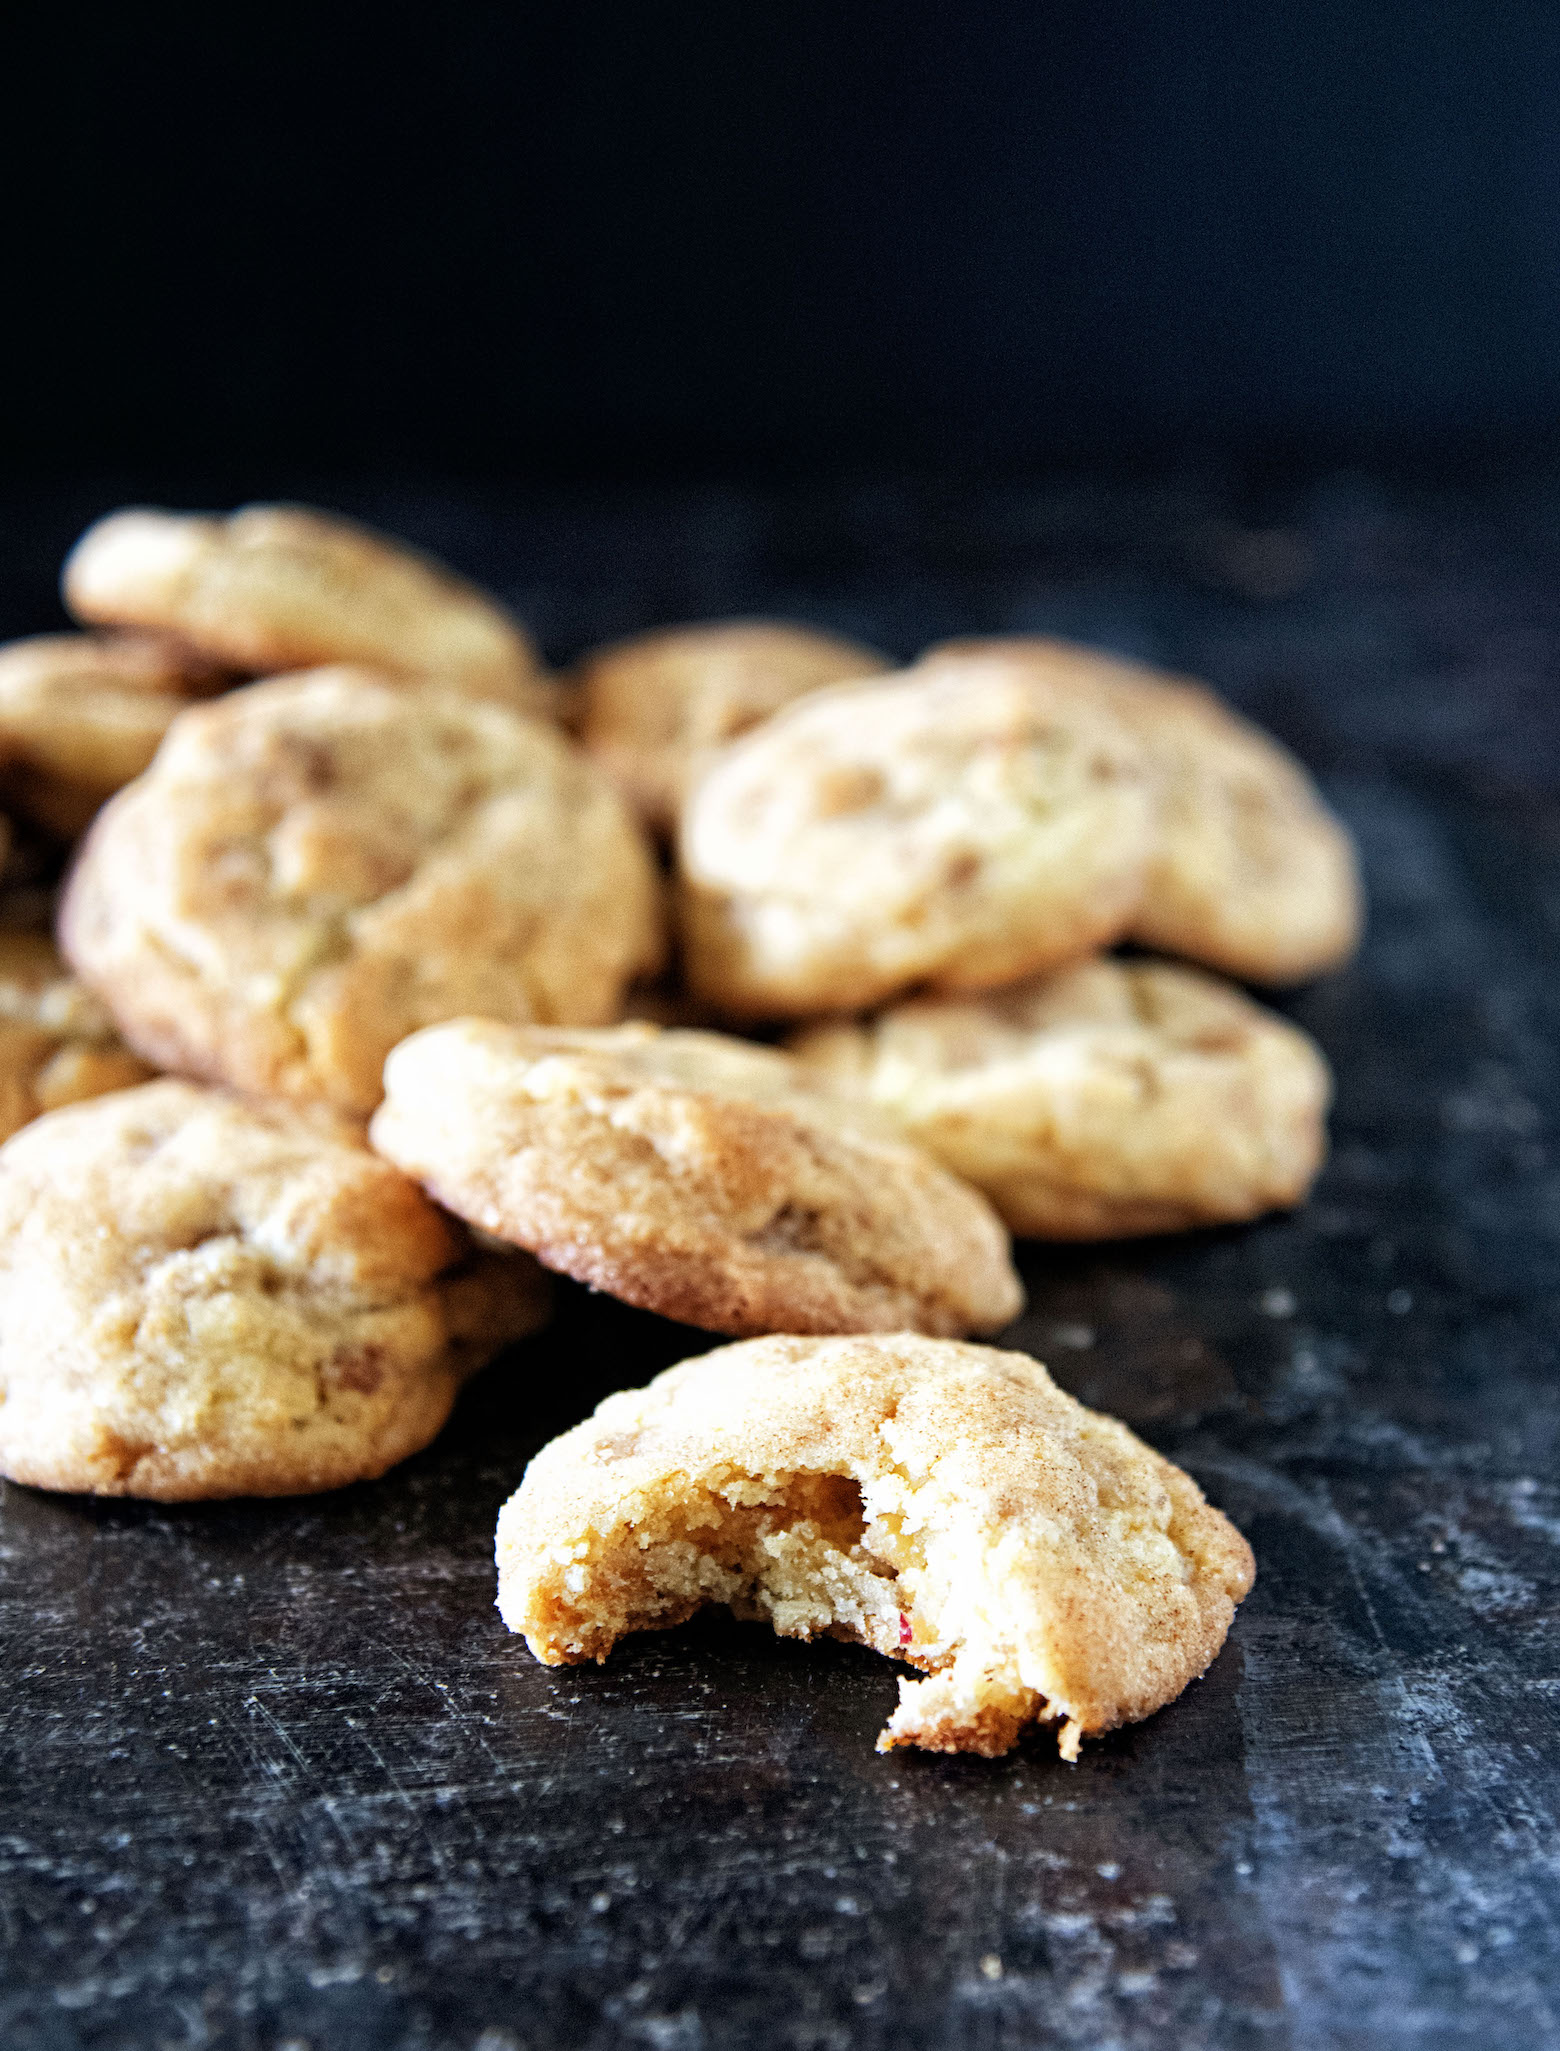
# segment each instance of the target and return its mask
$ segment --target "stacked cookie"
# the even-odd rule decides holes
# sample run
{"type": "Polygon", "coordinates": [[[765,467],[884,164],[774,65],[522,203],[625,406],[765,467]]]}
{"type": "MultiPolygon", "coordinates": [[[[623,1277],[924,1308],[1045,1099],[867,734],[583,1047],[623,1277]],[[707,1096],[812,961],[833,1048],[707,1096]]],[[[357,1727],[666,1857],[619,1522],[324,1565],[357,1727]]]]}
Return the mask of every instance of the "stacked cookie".
{"type": "Polygon", "coordinates": [[[617,1637],[719,1600],[788,1632],[851,1635],[920,1667],[883,1742],[999,1752],[1036,1719],[1059,1724],[1063,1747],[1166,1702],[1214,1655],[1253,1571],[1244,1543],[1176,1469],[1057,1390],[1033,1361],[960,1342],[1006,1326],[1023,1304],[1008,1234],[1089,1239],[1248,1218],[1302,1197],[1322,1160],[1328,1071],[1306,1036],[1218,977],[1294,981],[1343,961],[1357,940],[1361,901],[1350,842],[1291,758],[1200,688],[1053,642],[949,643],[900,673],[861,645],[770,622],[680,628],[596,651],[562,682],[544,676],[527,633],[496,601],[393,542],[306,510],[256,507],[225,518],[122,512],[89,530],[65,567],[66,600],[87,630],[0,650],[0,793],[24,835],[83,836],[58,911],[59,960],[37,935],[0,960],[0,1057],[14,1104],[0,1161],[0,1472],[41,1486],[174,1498],[313,1490],[379,1474],[437,1432],[465,1375],[546,1317],[545,1269],[738,1340],[603,1408],[537,1459],[500,1525],[501,1607],[543,1660],[601,1658],[617,1637]],[[1181,960],[1108,953],[1125,941],[1181,960]]]}

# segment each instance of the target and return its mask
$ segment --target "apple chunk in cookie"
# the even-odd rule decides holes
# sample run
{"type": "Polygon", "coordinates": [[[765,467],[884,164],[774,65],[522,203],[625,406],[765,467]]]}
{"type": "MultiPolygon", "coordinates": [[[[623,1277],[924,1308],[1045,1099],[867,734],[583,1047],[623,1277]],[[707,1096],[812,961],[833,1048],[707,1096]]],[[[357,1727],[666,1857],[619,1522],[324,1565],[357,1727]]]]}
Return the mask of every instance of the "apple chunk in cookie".
{"type": "Polygon", "coordinates": [[[901,1681],[899,1704],[877,1744],[1001,1755],[1033,1724],[1056,1725],[1063,1757],[1076,1758],[1079,1740],[1145,1717],[1175,1698],[1216,1656],[1255,1574],[1248,1544],[1188,1477],[1114,1420],[1085,1409],[1025,1355],[899,1333],[888,1337],[768,1338],[722,1348],[668,1370],[643,1389],[611,1395],[588,1420],[542,1449],[500,1516],[497,1534],[500,1613],[545,1664],[601,1661],[626,1633],[675,1625],[710,1603],[804,1640],[823,1633],[858,1641],[920,1669],[925,1678],[901,1681]]]}

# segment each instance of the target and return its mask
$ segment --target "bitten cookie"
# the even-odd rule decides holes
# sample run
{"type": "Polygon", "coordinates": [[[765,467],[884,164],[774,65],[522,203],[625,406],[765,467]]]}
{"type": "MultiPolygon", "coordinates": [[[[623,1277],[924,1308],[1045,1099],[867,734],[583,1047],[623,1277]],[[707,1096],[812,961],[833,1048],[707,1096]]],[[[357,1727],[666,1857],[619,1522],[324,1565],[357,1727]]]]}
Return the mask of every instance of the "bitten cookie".
{"type": "Polygon", "coordinates": [[[997,1330],[1023,1303],[1003,1227],[986,1203],[870,1112],[809,1091],[785,1055],[713,1034],[633,1025],[597,1032],[546,1031],[465,1019],[420,1033],[396,1048],[385,1066],[385,1101],[371,1125],[371,1142],[463,1218],[534,1253],[544,1264],[640,1307],[726,1334],[915,1328],[932,1333],[997,1330]]]}
{"type": "Polygon", "coordinates": [[[105,1008],[71,976],[48,938],[35,934],[0,931],[0,1141],[45,1112],[146,1081],[153,1072],[124,1047],[105,1008]]]}
{"type": "Polygon", "coordinates": [[[148,766],[174,717],[195,699],[222,687],[230,678],[182,645],[148,633],[45,635],[0,647],[0,789],[10,804],[62,839],[75,839],[106,799],[148,766]]]}
{"type": "Polygon", "coordinates": [[[1296,983],[1342,964],[1357,949],[1363,920],[1363,897],[1353,843],[1300,764],[1279,743],[1199,685],[1056,640],[1014,638],[944,644],[923,656],[917,672],[962,677],[972,686],[999,673],[1041,676],[1061,692],[1109,705],[1139,738],[1161,794],[1159,839],[1127,938],[1193,959],[1246,980],[1275,984],[1296,983]]]}
{"type": "Polygon", "coordinates": [[[61,908],[62,947],[81,978],[105,999],[130,1044],[159,1066],[261,1093],[322,1100],[362,1113],[378,1102],[384,1054],[413,1028],[462,1013],[593,1025],[616,1016],[625,987],[661,959],[659,885],[642,834],[604,775],[554,728],[496,704],[386,684],[367,672],[332,669],[263,682],[180,715],[151,769],[106,806],[85,842],[61,908]]]}
{"type": "Polygon", "coordinates": [[[1304,1032],[1253,1004],[1239,991],[1192,970],[1151,962],[1098,960],[976,1000],[912,1000],[864,1024],[839,1023],[810,1029],[791,1043],[794,1056],[825,1080],[866,1097],[893,1115],[908,1135],[987,1195],[1015,1233],[1068,1241],[1161,1232],[1247,1218],[1300,1201],[1322,1165],[1330,1078],[1323,1056],[1304,1032]]]}
{"type": "Polygon", "coordinates": [[[1209,1667],[1255,1574],[1249,1546],[1188,1477],[1114,1420],[1090,1411],[1056,1388],[1039,1363],[1015,1353],[903,1334],[878,1338],[771,1338],[723,1348],[665,1371],[644,1389],[611,1395],[588,1420],[541,1450],[498,1520],[499,1609],[545,1663],[600,1661],[626,1632],[675,1625],[709,1602],[803,1640],[824,1633],[857,1641],[923,1670],[928,1679],[900,1682],[900,1703],[877,1744],[1000,1755],[1033,1723],[1059,1724],[1062,1756],[1076,1758],[1079,1739],[1151,1715],[1209,1667]]]}
{"type": "Polygon", "coordinates": [[[990,987],[1082,957],[1119,937],[1136,915],[1155,836],[1155,800],[1137,742],[1107,705],[1028,674],[994,668],[982,676],[904,675],[836,688],[788,708],[725,752],[688,800],[681,832],[682,914],[690,987],[734,1016],[791,1016],[868,1006],[919,982],[950,991],[990,987]]]}
{"type": "Polygon", "coordinates": [[[545,1278],[523,1256],[477,1250],[460,1228],[330,1114],[251,1102],[166,1079],[48,1115],[0,1147],[0,1473],[45,1488],[171,1500],[313,1492],[376,1476],[427,1443],[440,1428],[467,1373],[546,1316],[545,1278]]]}
{"type": "Polygon", "coordinates": [[[589,652],[573,672],[581,698],[581,736],[652,830],[669,837],[675,830],[685,795],[719,750],[797,698],[820,687],[890,669],[888,659],[859,643],[794,624],[759,619],[703,623],[648,632],[589,652]]]}
{"type": "Polygon", "coordinates": [[[85,532],[67,560],[63,575],[64,600],[75,617],[89,624],[148,628],[174,635],[217,662],[266,674],[337,662],[360,663],[391,673],[423,676],[470,696],[504,702],[519,710],[549,715],[554,704],[527,631],[496,601],[424,554],[337,516],[297,506],[253,505],[223,517],[133,509],[110,514],[85,532]]]}

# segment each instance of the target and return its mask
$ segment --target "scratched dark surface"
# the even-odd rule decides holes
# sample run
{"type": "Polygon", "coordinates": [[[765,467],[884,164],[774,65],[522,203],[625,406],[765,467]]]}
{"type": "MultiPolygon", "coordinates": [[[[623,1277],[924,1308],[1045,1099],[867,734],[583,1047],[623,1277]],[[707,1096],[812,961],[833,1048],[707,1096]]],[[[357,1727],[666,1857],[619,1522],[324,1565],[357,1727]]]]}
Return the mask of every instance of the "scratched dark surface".
{"type": "MultiPolygon", "coordinates": [[[[1527,2047],[1560,2043],[1560,1705],[1556,1357],[1560,1328],[1560,482],[1508,479],[1451,489],[1353,478],[1286,484],[473,495],[291,483],[414,535],[507,590],[562,659],[585,641],[656,620],[758,607],[806,614],[906,652],[937,634],[1052,628],[1200,672],[1272,724],[1315,765],[1362,840],[1374,913],[1358,965],[1291,1003],[1337,1065],[1335,1153],[1313,1202],[1294,1218],[1176,1241],[1026,1255],[1033,1306],[1011,1337],[1189,1468],[1253,1539],[1261,1575],[1222,1658],[1176,1705],[1064,1765],[1043,1739],[996,1763],[873,1753],[894,1673],[870,1654],[715,1622],[629,1643],[604,1669],[547,1672],[504,1634],[491,1603],[493,1516],[535,1447],[600,1397],[711,1341],[572,1293],[550,1337],[477,1383],[440,1443],[379,1484],[301,1503],[164,1511],[0,1489],[1,2044],[9,2051],[208,2046],[324,2051],[779,2047],[1527,2047]]],[[[0,628],[51,625],[51,572],[77,524],[148,479],[4,500],[0,628]]]]}

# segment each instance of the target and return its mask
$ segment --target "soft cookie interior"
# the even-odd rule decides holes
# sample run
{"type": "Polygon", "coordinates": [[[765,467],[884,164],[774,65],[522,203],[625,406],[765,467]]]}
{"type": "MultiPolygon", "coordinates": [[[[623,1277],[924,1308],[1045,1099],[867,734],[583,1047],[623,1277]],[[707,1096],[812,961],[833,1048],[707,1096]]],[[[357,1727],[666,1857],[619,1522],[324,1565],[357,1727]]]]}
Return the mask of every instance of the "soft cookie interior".
{"type": "MultiPolygon", "coordinates": [[[[900,1682],[900,1704],[877,1742],[880,1751],[902,1744],[996,1756],[1011,1749],[1025,1723],[1063,1719],[1062,1755],[1075,1759],[1083,1726],[1019,1670],[1016,1649],[1022,1630],[974,1530],[949,1522],[936,1532],[911,1532],[905,1481],[890,1475],[859,1481],[848,1474],[799,1471],[750,1472],[731,1467],[634,1495],[630,1516],[554,1549],[546,1571],[499,1593],[505,1619],[548,1664],[604,1659],[615,1641],[630,1632],[676,1625],[707,1603],[724,1604],[742,1619],[769,1622],[779,1634],[805,1639],[824,1634],[862,1643],[924,1670],[931,1679],[900,1682]]],[[[505,1557],[505,1526],[500,1521],[499,1555],[505,1557]]]]}

